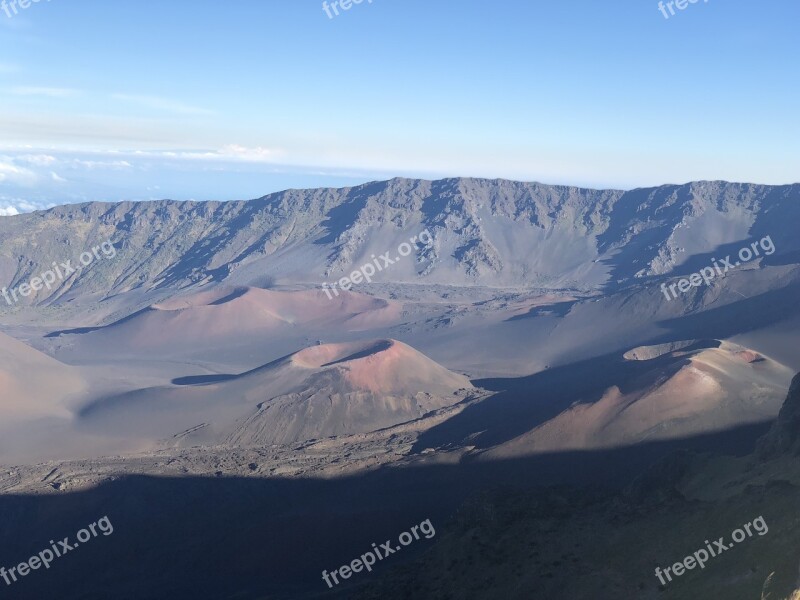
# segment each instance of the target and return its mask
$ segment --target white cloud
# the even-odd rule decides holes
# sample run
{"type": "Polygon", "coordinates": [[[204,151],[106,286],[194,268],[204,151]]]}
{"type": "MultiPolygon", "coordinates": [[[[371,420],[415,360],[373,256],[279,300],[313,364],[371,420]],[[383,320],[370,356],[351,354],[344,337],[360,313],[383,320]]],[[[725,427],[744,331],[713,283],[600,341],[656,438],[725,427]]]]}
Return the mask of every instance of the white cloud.
{"type": "Polygon", "coordinates": [[[23,96],[42,96],[54,98],[62,98],[75,96],[81,94],[77,90],[65,88],[46,87],[26,86],[16,86],[9,90],[11,94],[23,96]]]}
{"type": "Polygon", "coordinates": [[[281,150],[260,147],[250,148],[238,145],[232,144],[226,146],[219,150],[217,154],[226,157],[232,157],[250,162],[272,162],[285,153],[281,150]]]}
{"type": "Polygon", "coordinates": [[[23,162],[35,166],[45,167],[46,166],[50,166],[58,162],[58,159],[52,156],[44,154],[30,154],[26,155],[17,156],[16,161],[23,162]]]}
{"type": "Polygon", "coordinates": [[[160,97],[144,95],[118,94],[111,94],[113,99],[136,104],[150,109],[173,113],[191,115],[208,115],[213,114],[213,111],[207,109],[186,104],[182,102],[160,97]]]}
{"type": "Polygon", "coordinates": [[[9,162],[0,162],[0,183],[12,183],[20,185],[33,185],[37,180],[37,175],[33,171],[16,165],[9,162]]]}
{"type": "Polygon", "coordinates": [[[146,151],[136,151],[132,153],[137,157],[142,157],[162,158],[192,161],[244,162],[263,163],[274,163],[287,154],[283,149],[274,148],[255,147],[251,148],[234,144],[229,144],[215,151],[146,151]]]}
{"type": "Polygon", "coordinates": [[[102,169],[120,170],[133,168],[133,165],[127,161],[122,160],[112,161],[98,161],[90,160],[74,159],[69,162],[70,166],[84,168],[89,170],[102,169]]]}
{"type": "Polygon", "coordinates": [[[0,216],[12,216],[33,211],[40,210],[54,206],[53,204],[47,204],[35,203],[16,198],[11,198],[4,196],[0,196],[0,216]]]}

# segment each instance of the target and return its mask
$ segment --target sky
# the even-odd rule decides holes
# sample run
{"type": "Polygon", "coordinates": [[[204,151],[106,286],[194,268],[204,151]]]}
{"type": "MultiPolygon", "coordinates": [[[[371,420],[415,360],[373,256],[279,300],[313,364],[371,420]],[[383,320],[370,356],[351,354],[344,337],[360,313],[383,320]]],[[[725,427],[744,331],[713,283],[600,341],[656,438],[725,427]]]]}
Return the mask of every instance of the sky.
{"type": "Polygon", "coordinates": [[[366,0],[337,11],[317,0],[44,0],[15,8],[0,3],[0,216],[71,202],[158,199],[247,199],[288,188],[344,186],[397,176],[431,178],[466,176],[621,189],[712,179],[777,184],[800,182],[800,37],[796,34],[800,5],[796,0],[701,0],[663,13],[655,0],[495,0],[366,0]]]}

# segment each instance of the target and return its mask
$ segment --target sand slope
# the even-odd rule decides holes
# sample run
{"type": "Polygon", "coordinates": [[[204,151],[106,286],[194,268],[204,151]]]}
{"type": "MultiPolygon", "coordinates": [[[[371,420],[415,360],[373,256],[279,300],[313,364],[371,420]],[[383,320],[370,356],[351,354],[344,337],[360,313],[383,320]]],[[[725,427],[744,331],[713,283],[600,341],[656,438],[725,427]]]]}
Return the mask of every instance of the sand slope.
{"type": "Polygon", "coordinates": [[[68,401],[85,388],[80,376],[75,370],[0,332],[0,428],[19,421],[45,417],[69,418],[72,414],[68,407],[68,401]]]}
{"type": "MultiPolygon", "coordinates": [[[[71,336],[77,343],[91,347],[115,347],[115,353],[155,349],[161,351],[174,348],[184,350],[202,345],[233,344],[290,334],[299,330],[327,333],[332,330],[345,331],[359,331],[372,327],[394,323],[399,320],[401,304],[353,292],[342,292],[330,298],[321,290],[280,291],[246,287],[233,288],[221,287],[213,290],[176,298],[156,304],[112,324],[95,330],[71,336]]],[[[73,332],[60,332],[60,336],[68,335],[73,332]]]]}
{"type": "Polygon", "coordinates": [[[178,444],[208,443],[257,444],[286,443],[375,430],[418,418],[431,411],[458,403],[473,387],[466,377],[449,371],[410,347],[393,339],[314,346],[237,376],[222,378],[186,378],[171,386],[140,390],[91,404],[80,413],[81,426],[87,430],[132,433],[154,439],[167,438],[178,444]]]}
{"type": "Polygon", "coordinates": [[[499,457],[569,449],[611,448],[647,441],[679,438],[774,419],[779,410],[793,373],[788,367],[744,347],[727,342],[711,343],[689,342],[637,348],[625,353],[625,360],[652,360],[665,357],[672,358],[667,364],[661,361],[649,372],[633,381],[622,382],[605,390],[596,402],[575,405],[537,428],[488,452],[488,456],[499,457]]]}

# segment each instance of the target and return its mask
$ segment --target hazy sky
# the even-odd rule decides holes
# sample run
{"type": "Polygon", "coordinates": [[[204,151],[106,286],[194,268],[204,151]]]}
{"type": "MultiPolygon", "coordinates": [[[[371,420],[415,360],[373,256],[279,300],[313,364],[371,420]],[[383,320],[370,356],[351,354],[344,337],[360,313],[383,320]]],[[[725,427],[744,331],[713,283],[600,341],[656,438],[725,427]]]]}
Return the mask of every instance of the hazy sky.
{"type": "Polygon", "coordinates": [[[396,176],[424,177],[461,176],[496,177],[598,187],[634,187],[712,178],[777,184],[800,181],[799,1],[701,0],[665,20],[655,0],[572,1],[512,0],[366,0],[330,19],[317,0],[42,0],[9,17],[0,7],[0,214],[71,201],[163,198],[231,199],[255,197],[287,187],[339,186],[396,176]]]}

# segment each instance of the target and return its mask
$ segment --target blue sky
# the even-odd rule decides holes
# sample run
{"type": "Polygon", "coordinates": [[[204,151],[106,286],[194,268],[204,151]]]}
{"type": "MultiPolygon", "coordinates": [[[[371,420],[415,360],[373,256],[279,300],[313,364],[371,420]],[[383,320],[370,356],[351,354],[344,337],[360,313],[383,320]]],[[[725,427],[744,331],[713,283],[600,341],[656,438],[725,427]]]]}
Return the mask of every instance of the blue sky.
{"type": "Polygon", "coordinates": [[[481,176],[599,187],[627,188],[702,179],[784,183],[800,181],[800,85],[798,79],[800,3],[795,0],[699,0],[665,20],[655,0],[572,1],[504,0],[495,1],[367,0],[330,19],[317,0],[49,0],[42,0],[9,16],[0,11],[0,214],[74,201],[165,198],[226,199],[250,198],[290,187],[340,186],[393,177],[481,176]]]}

